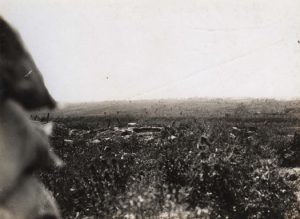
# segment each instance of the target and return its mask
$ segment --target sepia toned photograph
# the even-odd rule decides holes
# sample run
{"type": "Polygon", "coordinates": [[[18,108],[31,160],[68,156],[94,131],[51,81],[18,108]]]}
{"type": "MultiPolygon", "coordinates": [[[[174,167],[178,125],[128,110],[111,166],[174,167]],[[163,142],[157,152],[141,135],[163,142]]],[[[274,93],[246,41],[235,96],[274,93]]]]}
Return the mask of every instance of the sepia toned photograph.
{"type": "Polygon", "coordinates": [[[73,0],[0,0],[0,219],[300,219],[300,0],[73,0]]]}

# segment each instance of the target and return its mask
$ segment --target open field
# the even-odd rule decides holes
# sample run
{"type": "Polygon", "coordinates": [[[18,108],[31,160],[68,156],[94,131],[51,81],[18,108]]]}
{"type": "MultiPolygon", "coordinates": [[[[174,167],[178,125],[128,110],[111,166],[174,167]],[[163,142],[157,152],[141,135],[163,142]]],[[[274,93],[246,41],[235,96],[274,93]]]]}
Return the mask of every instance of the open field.
{"type": "MultiPolygon", "coordinates": [[[[55,151],[67,163],[63,169],[41,175],[42,180],[53,192],[61,207],[64,218],[238,218],[298,218],[299,205],[297,198],[299,183],[297,166],[299,165],[300,137],[296,134],[299,129],[299,101],[251,100],[210,100],[205,100],[121,102],[70,105],[63,110],[50,114],[50,120],[54,121],[55,126],[51,141],[55,151]]],[[[47,119],[47,112],[39,112],[38,116],[41,121],[47,119]]]]}
{"type": "MultiPolygon", "coordinates": [[[[63,108],[50,113],[54,117],[58,117],[103,116],[111,116],[118,117],[133,116],[134,118],[143,117],[204,117],[209,118],[214,117],[235,116],[267,117],[274,116],[282,117],[283,116],[294,116],[300,114],[300,100],[287,100],[283,101],[272,99],[232,99],[228,98],[224,99],[188,98],[190,99],[176,99],[148,100],[126,101],[110,101],[100,102],[78,103],[66,103],[63,108]]],[[[40,114],[46,113],[41,111],[40,114]]]]}

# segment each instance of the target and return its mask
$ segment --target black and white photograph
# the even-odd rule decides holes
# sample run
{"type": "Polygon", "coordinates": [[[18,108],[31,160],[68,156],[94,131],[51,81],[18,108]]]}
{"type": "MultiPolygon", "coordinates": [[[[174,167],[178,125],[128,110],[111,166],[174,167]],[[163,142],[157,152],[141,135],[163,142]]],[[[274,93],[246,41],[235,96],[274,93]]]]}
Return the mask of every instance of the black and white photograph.
{"type": "Polygon", "coordinates": [[[0,219],[300,219],[300,1],[296,0],[28,0],[0,0],[0,219]]]}

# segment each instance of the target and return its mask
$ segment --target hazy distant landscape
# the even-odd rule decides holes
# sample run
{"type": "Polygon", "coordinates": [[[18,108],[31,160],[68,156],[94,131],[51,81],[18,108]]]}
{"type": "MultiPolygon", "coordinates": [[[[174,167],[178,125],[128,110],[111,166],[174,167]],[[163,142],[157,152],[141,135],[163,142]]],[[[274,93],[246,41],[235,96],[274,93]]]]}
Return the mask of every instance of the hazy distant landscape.
{"type": "Polygon", "coordinates": [[[131,0],[47,1],[25,0],[0,1],[0,126],[0,153],[2,161],[0,180],[0,219],[4,218],[107,219],[300,219],[300,76],[299,72],[300,49],[300,0],[262,0],[238,1],[131,0]],[[62,106],[57,108],[54,99],[62,106]],[[33,111],[42,107],[50,108],[33,111]]]}
{"type": "MultiPolygon", "coordinates": [[[[50,113],[54,117],[83,116],[121,116],[150,117],[214,117],[237,116],[248,117],[283,116],[292,117],[300,115],[300,100],[253,99],[224,99],[188,98],[190,99],[152,100],[128,101],[112,101],[98,102],[76,103],[63,104],[63,108],[50,113]]],[[[42,114],[48,113],[47,112],[36,112],[42,114]]]]}

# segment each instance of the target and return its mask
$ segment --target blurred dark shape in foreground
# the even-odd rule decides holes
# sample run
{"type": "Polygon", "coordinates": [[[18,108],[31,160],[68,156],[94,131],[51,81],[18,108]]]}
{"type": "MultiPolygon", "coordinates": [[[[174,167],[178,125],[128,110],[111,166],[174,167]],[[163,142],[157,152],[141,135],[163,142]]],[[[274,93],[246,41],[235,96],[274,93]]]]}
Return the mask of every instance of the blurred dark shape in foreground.
{"type": "Polygon", "coordinates": [[[54,108],[55,106],[55,101],[50,95],[43,81],[43,79],[30,54],[26,51],[19,36],[9,25],[9,24],[0,17],[0,96],[1,100],[10,98],[15,100],[27,109],[35,109],[43,107],[54,108]]]}
{"type": "Polygon", "coordinates": [[[37,170],[48,170],[54,167],[62,166],[63,162],[57,157],[51,149],[48,138],[50,128],[49,125],[43,126],[30,120],[29,116],[25,110],[31,110],[46,107],[51,109],[55,107],[55,102],[44,85],[43,79],[32,58],[22,45],[21,40],[16,32],[0,17],[0,218],[5,219],[36,219],[47,218],[60,219],[60,214],[57,205],[52,195],[34,175],[37,170]]]}

